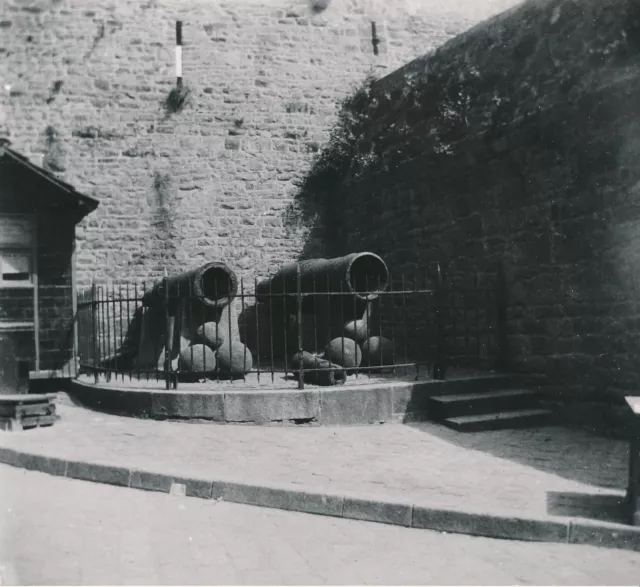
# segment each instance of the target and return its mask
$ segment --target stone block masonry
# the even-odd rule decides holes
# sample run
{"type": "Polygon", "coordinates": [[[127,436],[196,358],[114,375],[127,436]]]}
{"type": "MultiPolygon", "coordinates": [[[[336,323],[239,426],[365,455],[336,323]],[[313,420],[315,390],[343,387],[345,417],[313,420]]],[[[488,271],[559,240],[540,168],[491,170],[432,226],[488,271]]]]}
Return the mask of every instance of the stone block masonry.
{"type": "Polygon", "coordinates": [[[622,0],[533,0],[477,27],[374,84],[360,118],[361,133],[352,141],[366,157],[359,157],[344,180],[328,188],[342,210],[331,219],[339,224],[334,241],[342,252],[365,249],[384,255],[390,266],[411,269],[441,260],[453,279],[505,264],[508,280],[508,345],[512,369],[543,375],[556,391],[619,401],[625,392],[636,394],[640,387],[638,309],[639,186],[638,133],[640,128],[638,60],[640,44],[640,13],[637,2],[622,0]]]}
{"type": "Polygon", "coordinates": [[[77,230],[77,284],[88,285],[92,279],[133,280],[161,278],[165,266],[170,273],[213,259],[225,260],[239,275],[253,279],[302,254],[323,253],[322,239],[310,240],[308,226],[284,226],[283,213],[297,191],[296,183],[306,174],[312,157],[324,144],[335,120],[336,104],[371,72],[379,76],[429,51],[487,17],[517,3],[513,0],[332,0],[324,11],[313,12],[306,0],[153,0],[137,2],[94,0],[40,0],[29,4],[8,0],[0,6],[0,79],[0,132],[11,140],[14,147],[55,171],[80,191],[99,198],[101,205],[77,230]],[[162,105],[175,82],[174,51],[175,20],[183,20],[183,78],[191,93],[183,110],[169,114],[162,105]],[[371,22],[375,21],[379,55],[373,53],[371,22]]]}

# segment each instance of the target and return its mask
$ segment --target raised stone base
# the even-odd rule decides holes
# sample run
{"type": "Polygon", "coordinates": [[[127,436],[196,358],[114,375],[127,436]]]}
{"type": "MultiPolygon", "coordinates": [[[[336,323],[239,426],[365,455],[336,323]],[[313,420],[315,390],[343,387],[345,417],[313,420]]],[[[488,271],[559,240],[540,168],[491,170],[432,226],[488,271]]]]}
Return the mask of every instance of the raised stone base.
{"type": "Polygon", "coordinates": [[[236,423],[266,425],[359,425],[429,419],[427,398],[434,395],[504,389],[518,384],[514,376],[490,374],[452,378],[445,381],[426,380],[420,381],[395,381],[353,384],[329,388],[309,387],[303,390],[291,389],[274,389],[262,390],[226,387],[216,389],[216,382],[211,382],[205,389],[181,384],[178,390],[153,389],[129,384],[120,386],[115,382],[94,384],[87,381],[73,380],[69,395],[84,406],[101,411],[140,418],[190,420],[217,423],[236,423]]]}

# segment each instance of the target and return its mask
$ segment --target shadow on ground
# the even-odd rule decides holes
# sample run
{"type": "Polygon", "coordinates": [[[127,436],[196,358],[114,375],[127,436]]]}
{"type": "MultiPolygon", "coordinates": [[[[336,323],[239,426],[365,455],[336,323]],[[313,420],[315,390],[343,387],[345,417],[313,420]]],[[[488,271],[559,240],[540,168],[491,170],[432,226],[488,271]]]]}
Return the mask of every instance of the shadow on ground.
{"type": "Polygon", "coordinates": [[[589,518],[588,519],[625,524],[629,522],[628,510],[624,497],[613,495],[604,495],[569,492],[559,492],[549,491],[547,495],[547,511],[550,515],[589,518]]]}
{"type": "Polygon", "coordinates": [[[627,441],[599,437],[585,431],[557,426],[526,429],[467,433],[458,432],[432,422],[414,422],[406,424],[416,429],[462,448],[483,452],[498,458],[506,459],[551,474],[599,488],[625,490],[627,482],[628,446],[627,441]]]}

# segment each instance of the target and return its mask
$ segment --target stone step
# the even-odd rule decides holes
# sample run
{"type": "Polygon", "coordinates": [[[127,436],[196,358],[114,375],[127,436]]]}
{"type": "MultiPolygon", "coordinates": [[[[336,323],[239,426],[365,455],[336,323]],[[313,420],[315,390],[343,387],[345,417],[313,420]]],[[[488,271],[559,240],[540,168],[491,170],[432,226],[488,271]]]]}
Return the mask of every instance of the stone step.
{"type": "Polygon", "coordinates": [[[526,410],[519,410],[453,417],[443,419],[441,423],[448,427],[461,432],[470,432],[494,430],[517,428],[523,428],[531,426],[539,426],[552,424],[554,419],[554,415],[551,411],[542,409],[530,409],[526,410]]]}
{"type": "Polygon", "coordinates": [[[443,418],[488,413],[493,413],[511,410],[535,407],[539,399],[538,393],[524,389],[503,389],[474,393],[451,394],[434,396],[430,398],[430,412],[437,418],[443,418]]]}
{"type": "Polygon", "coordinates": [[[535,388],[535,383],[524,376],[520,375],[491,373],[493,374],[479,374],[475,376],[459,377],[451,376],[444,380],[432,382],[429,387],[432,392],[432,397],[436,397],[456,395],[467,395],[486,393],[496,391],[519,389],[524,387],[531,388],[535,388]]]}

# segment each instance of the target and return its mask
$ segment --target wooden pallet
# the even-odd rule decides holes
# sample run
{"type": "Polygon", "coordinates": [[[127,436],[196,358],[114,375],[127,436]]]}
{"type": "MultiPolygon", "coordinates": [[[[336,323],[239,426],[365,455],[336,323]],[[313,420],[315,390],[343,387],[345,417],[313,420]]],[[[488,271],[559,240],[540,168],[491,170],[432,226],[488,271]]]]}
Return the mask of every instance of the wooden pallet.
{"type": "Polygon", "coordinates": [[[10,395],[0,395],[0,430],[24,430],[39,427],[44,427],[53,425],[57,419],[55,402],[56,394],[35,394],[31,395],[14,394],[10,395]]]}

